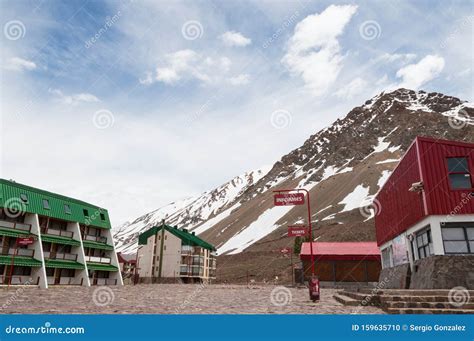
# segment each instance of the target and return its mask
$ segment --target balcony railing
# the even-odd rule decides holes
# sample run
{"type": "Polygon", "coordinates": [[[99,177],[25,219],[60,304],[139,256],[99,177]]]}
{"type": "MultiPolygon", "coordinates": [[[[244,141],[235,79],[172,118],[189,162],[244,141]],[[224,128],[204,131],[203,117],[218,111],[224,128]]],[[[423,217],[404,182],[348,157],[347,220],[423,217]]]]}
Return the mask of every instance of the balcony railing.
{"type": "Polygon", "coordinates": [[[69,277],[62,277],[58,278],[52,277],[47,277],[48,286],[49,285],[82,285],[83,283],[83,278],[69,277]]]}
{"type": "Polygon", "coordinates": [[[44,252],[44,258],[49,259],[56,260],[60,260],[77,261],[78,255],[76,254],[62,253],[58,253],[44,252]]]}
{"type": "Polygon", "coordinates": [[[0,228],[5,228],[19,230],[29,232],[31,232],[31,229],[32,225],[30,224],[21,223],[17,222],[10,222],[1,220],[0,223],[0,228]]]}
{"type": "Polygon", "coordinates": [[[93,262],[97,263],[110,264],[111,262],[111,258],[107,257],[103,257],[89,256],[85,256],[86,263],[87,262],[93,262]]]}
{"type": "Polygon", "coordinates": [[[14,255],[18,256],[33,257],[35,252],[35,250],[33,249],[29,249],[17,248],[15,251],[15,248],[9,248],[11,249],[2,250],[1,255],[13,256],[14,255]]]}
{"type": "Polygon", "coordinates": [[[58,236],[73,238],[74,233],[71,231],[63,230],[48,228],[44,228],[40,231],[44,234],[58,236]]]}
{"type": "Polygon", "coordinates": [[[83,240],[93,241],[107,244],[107,238],[103,236],[96,236],[88,235],[84,235],[83,238],[83,240]]]}
{"type": "Polygon", "coordinates": [[[91,285],[117,285],[117,279],[100,278],[91,279],[91,285]]]}
{"type": "MultiPolygon", "coordinates": [[[[39,283],[39,276],[35,279],[34,279],[30,276],[11,276],[11,285],[38,285],[39,283]]],[[[10,280],[10,276],[0,275],[0,285],[5,285],[9,284],[10,280]]]]}

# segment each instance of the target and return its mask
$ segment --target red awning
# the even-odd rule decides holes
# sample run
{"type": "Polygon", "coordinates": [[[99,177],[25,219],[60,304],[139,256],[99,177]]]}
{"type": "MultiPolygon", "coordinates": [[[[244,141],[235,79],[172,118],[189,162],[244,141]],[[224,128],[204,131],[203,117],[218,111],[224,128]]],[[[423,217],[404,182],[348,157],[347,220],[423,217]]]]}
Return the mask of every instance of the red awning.
{"type": "MultiPolygon", "coordinates": [[[[315,257],[315,260],[380,260],[380,251],[376,242],[313,242],[313,253],[315,257]]],[[[303,243],[300,254],[300,260],[310,260],[310,243],[303,243]]]]}

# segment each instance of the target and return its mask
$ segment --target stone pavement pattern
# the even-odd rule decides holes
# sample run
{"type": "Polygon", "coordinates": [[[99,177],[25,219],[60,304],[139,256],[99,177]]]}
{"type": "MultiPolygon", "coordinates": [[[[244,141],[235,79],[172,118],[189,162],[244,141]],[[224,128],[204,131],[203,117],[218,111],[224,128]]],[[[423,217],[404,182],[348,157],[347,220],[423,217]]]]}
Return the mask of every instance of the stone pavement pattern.
{"type": "Polygon", "coordinates": [[[256,286],[248,287],[244,285],[196,285],[174,284],[154,284],[150,285],[126,286],[120,287],[55,287],[44,290],[37,288],[0,288],[0,314],[33,314],[37,313],[48,314],[383,314],[383,311],[375,307],[351,307],[342,305],[333,299],[334,289],[322,289],[320,302],[314,303],[308,300],[308,290],[304,288],[287,288],[279,286],[256,286]]]}

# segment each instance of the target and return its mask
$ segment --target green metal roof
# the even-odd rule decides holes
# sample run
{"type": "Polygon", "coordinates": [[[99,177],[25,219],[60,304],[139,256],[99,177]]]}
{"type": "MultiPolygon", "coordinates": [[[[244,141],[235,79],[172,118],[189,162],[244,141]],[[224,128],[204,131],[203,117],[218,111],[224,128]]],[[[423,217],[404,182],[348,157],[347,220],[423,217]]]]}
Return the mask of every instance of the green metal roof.
{"type": "Polygon", "coordinates": [[[10,237],[18,237],[30,235],[32,234],[27,231],[20,230],[14,229],[4,228],[0,227],[0,235],[10,237]]]}
{"type": "Polygon", "coordinates": [[[71,238],[61,236],[45,235],[43,234],[41,237],[42,241],[54,243],[58,244],[76,246],[80,246],[80,241],[75,240],[71,238]]]}
{"type": "Polygon", "coordinates": [[[45,266],[50,268],[54,268],[75,269],[84,269],[85,267],[84,265],[74,261],[62,260],[55,260],[45,259],[45,266]]]}
{"type": "Polygon", "coordinates": [[[110,245],[98,242],[86,240],[83,240],[83,246],[86,247],[97,249],[106,250],[110,251],[114,249],[112,245],[110,245]]]}
{"type": "Polygon", "coordinates": [[[18,203],[23,206],[22,211],[63,220],[81,223],[95,227],[111,229],[111,225],[107,210],[91,204],[75,199],[21,184],[3,179],[0,179],[0,207],[11,207],[18,208],[18,203]],[[20,195],[26,195],[28,199],[27,203],[23,203],[20,199],[20,195]],[[43,203],[44,198],[49,201],[49,209],[44,208],[43,203]],[[70,206],[70,214],[66,213],[65,205],[70,206]],[[88,210],[88,216],[84,216],[84,210],[88,210]],[[100,214],[104,215],[105,220],[102,220],[100,214]]]}
{"type": "MultiPolygon", "coordinates": [[[[22,266],[35,267],[40,267],[42,266],[42,262],[31,257],[17,256],[15,256],[14,261],[14,265],[22,266]]],[[[11,265],[12,261],[12,256],[8,256],[0,255],[0,264],[3,265],[11,265]]]]}
{"type": "Polygon", "coordinates": [[[149,237],[156,234],[158,232],[164,227],[166,230],[182,240],[183,245],[199,246],[212,251],[216,251],[215,247],[193,234],[168,225],[162,225],[153,227],[139,235],[139,245],[146,245],[149,237]]]}
{"type": "Polygon", "coordinates": [[[118,271],[118,268],[112,265],[103,264],[87,262],[87,268],[90,270],[108,271],[115,272],[113,271],[118,271]]]}

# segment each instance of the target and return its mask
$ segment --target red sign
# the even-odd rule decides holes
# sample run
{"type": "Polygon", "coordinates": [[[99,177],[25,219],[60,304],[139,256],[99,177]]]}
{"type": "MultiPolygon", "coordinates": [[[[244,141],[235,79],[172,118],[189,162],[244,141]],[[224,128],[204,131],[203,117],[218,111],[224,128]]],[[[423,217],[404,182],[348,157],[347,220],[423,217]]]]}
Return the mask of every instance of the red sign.
{"type": "Polygon", "coordinates": [[[289,254],[291,252],[291,248],[287,247],[285,248],[280,249],[280,252],[283,254],[289,254]]]}
{"type": "Polygon", "coordinates": [[[274,205],[277,206],[303,205],[305,203],[304,194],[305,193],[279,193],[274,195],[274,205]]]}
{"type": "Polygon", "coordinates": [[[17,244],[23,246],[30,245],[34,243],[34,238],[32,237],[25,237],[23,238],[18,238],[17,240],[17,244]]]}
{"type": "Polygon", "coordinates": [[[308,234],[308,230],[306,227],[302,226],[289,226],[288,228],[288,232],[287,236],[290,237],[305,236],[308,234]]]}

